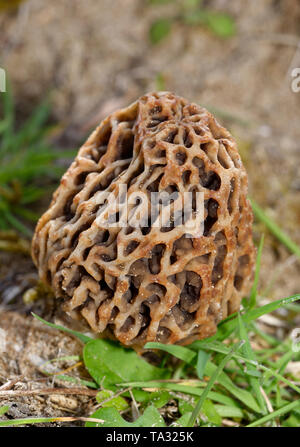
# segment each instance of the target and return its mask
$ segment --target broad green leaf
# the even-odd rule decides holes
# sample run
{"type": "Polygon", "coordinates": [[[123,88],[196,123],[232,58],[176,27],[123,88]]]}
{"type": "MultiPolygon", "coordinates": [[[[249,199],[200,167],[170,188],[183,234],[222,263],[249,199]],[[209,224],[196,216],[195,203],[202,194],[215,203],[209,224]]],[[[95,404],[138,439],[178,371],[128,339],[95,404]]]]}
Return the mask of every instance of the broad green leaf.
{"type": "Polygon", "coordinates": [[[9,405],[3,405],[5,406],[1,406],[0,409],[0,416],[4,415],[9,409],[10,408],[9,405]]]}
{"type": "Polygon", "coordinates": [[[236,27],[235,22],[233,18],[227,14],[215,12],[204,9],[196,9],[191,11],[187,10],[183,17],[184,22],[189,25],[201,25],[205,26],[210,29],[213,33],[222,38],[226,38],[234,36],[236,33],[236,27]]]}
{"type": "Polygon", "coordinates": [[[165,391],[157,391],[159,392],[154,392],[148,393],[148,398],[142,403],[145,404],[145,402],[153,404],[156,408],[161,408],[167,404],[172,398],[172,396],[169,392],[165,391]]]}
{"type": "Polygon", "coordinates": [[[149,406],[139,418],[135,421],[131,423],[122,418],[122,417],[115,408],[102,408],[97,411],[90,417],[100,419],[105,421],[103,423],[95,422],[87,422],[86,427],[145,427],[164,427],[165,425],[164,421],[157,409],[153,406],[149,406]]]}
{"type": "Polygon", "coordinates": [[[208,420],[210,422],[216,425],[220,426],[222,422],[221,416],[220,416],[211,400],[207,399],[203,402],[202,409],[202,411],[208,420]]]}
{"type": "MultiPolygon", "coordinates": [[[[250,343],[244,322],[240,314],[238,315],[239,329],[240,339],[244,341],[244,345],[242,347],[242,354],[247,358],[256,363],[256,358],[251,346],[250,343]]],[[[265,400],[261,393],[260,384],[256,376],[252,376],[254,377],[250,377],[250,384],[252,388],[253,392],[256,396],[259,404],[261,408],[261,413],[265,414],[267,410],[265,400]]],[[[257,368],[250,363],[247,366],[249,374],[251,373],[255,373],[257,368]]]]}
{"type": "MultiPolygon", "coordinates": [[[[150,397],[149,397],[152,393],[137,388],[132,390],[132,393],[136,401],[141,403],[144,404],[147,402],[149,402],[150,397]]],[[[129,392],[123,394],[126,397],[131,397],[129,392]]]]}
{"type": "Polygon", "coordinates": [[[196,369],[199,379],[202,379],[203,377],[204,372],[206,364],[209,358],[209,354],[202,350],[200,350],[198,351],[197,360],[196,369]]]}
{"type": "Polygon", "coordinates": [[[208,12],[206,18],[206,22],[208,27],[218,36],[222,38],[226,38],[234,36],[236,33],[236,27],[235,22],[233,18],[227,14],[218,13],[212,12],[208,12]]]}
{"type": "Polygon", "coordinates": [[[188,412],[184,414],[178,419],[169,426],[173,427],[187,427],[187,425],[192,413],[190,412],[188,412]]]}
{"type": "Polygon", "coordinates": [[[102,402],[101,408],[109,407],[113,407],[114,408],[118,411],[123,411],[130,407],[129,406],[128,402],[121,396],[111,397],[115,394],[110,390],[101,390],[96,396],[96,398],[97,402],[101,404],[102,402]]]}
{"type": "Polygon", "coordinates": [[[241,418],[241,420],[244,416],[244,413],[240,408],[236,407],[223,405],[215,404],[215,408],[218,414],[223,418],[241,418]]]}
{"type": "Polygon", "coordinates": [[[180,414],[183,415],[189,412],[192,413],[194,406],[193,408],[192,402],[194,405],[194,399],[186,401],[187,400],[182,399],[178,399],[178,409],[180,414]]]}
{"type": "Polygon", "coordinates": [[[168,370],[156,367],[147,362],[134,351],[132,349],[124,348],[115,342],[99,339],[89,341],[84,347],[83,356],[85,365],[90,374],[98,384],[107,387],[126,381],[131,381],[139,378],[140,380],[161,379],[166,378],[170,375],[168,370]]]}
{"type": "Polygon", "coordinates": [[[156,20],[150,27],[149,34],[150,40],[152,44],[157,44],[162,41],[162,40],[168,36],[171,30],[171,24],[172,24],[171,20],[164,18],[156,20]]]}

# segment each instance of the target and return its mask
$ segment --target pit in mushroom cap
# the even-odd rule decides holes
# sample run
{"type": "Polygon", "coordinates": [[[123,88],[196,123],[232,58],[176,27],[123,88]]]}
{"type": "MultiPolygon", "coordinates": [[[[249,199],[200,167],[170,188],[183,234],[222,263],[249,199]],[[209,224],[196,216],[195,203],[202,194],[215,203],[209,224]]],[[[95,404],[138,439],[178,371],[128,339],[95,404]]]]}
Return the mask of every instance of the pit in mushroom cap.
{"type": "MultiPolygon", "coordinates": [[[[94,332],[114,337],[126,345],[141,346],[148,341],[184,344],[193,340],[207,337],[215,333],[218,322],[239,309],[241,298],[249,292],[253,270],[255,251],[252,239],[252,212],[247,196],[247,177],[234,140],[228,131],[219,125],[213,116],[205,109],[169,92],[146,94],[127,108],[116,111],[100,124],[81,148],[73,163],[64,175],[48,209],[38,222],[32,245],[32,254],[42,280],[52,287],[56,296],[64,299],[64,310],[74,318],[85,320],[94,332]],[[159,227],[149,224],[142,227],[120,226],[101,226],[97,217],[106,205],[107,192],[117,195],[124,183],[127,187],[127,200],[139,191],[150,199],[151,192],[175,191],[180,197],[186,192],[202,192],[204,197],[203,235],[191,238],[183,226],[159,227]]],[[[116,214],[117,223],[122,217],[121,207],[116,214]]]]}

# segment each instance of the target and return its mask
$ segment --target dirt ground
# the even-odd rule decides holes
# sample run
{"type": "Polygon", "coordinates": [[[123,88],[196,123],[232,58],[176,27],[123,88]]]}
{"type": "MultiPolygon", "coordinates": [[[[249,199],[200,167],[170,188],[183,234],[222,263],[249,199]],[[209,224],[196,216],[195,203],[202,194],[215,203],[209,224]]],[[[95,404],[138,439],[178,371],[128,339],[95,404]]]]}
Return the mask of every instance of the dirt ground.
{"type": "MultiPolygon", "coordinates": [[[[20,119],[24,118],[48,91],[52,91],[53,119],[60,122],[63,132],[60,142],[69,146],[78,146],[92,127],[108,113],[131,102],[144,93],[157,88],[157,79],[163,80],[164,89],[173,91],[210,109],[235,136],[239,144],[241,154],[249,174],[250,196],[256,200],[296,242],[300,245],[300,132],[299,119],[300,93],[294,93],[291,88],[291,70],[300,64],[300,9],[299,0],[225,0],[203,1],[204,5],[214,10],[226,11],[236,19],[237,35],[225,40],[198,26],[193,27],[175,23],[169,36],[159,44],[151,45],[148,36],[149,27],[155,18],[177,14],[177,7],[172,4],[153,6],[142,0],[71,0],[50,1],[42,0],[27,0],[17,12],[0,13],[0,65],[6,69],[13,87],[20,119]]],[[[21,296],[36,280],[35,270],[29,257],[0,253],[0,299],[2,303],[0,314],[0,352],[4,353],[0,361],[0,384],[18,376],[41,378],[36,367],[50,358],[78,353],[79,346],[73,339],[57,333],[46,329],[26,315],[31,308],[22,304],[21,296]]],[[[300,262],[271,236],[266,234],[260,285],[261,296],[276,299],[298,293],[300,288],[300,262]]],[[[20,398],[11,412],[10,417],[39,414],[48,415],[74,414],[86,415],[92,397],[74,397],[73,409],[63,409],[48,396],[20,398]]],[[[253,236],[257,242],[264,227],[256,222],[253,236]]],[[[45,304],[36,304],[43,315],[50,315],[45,304]]]]}

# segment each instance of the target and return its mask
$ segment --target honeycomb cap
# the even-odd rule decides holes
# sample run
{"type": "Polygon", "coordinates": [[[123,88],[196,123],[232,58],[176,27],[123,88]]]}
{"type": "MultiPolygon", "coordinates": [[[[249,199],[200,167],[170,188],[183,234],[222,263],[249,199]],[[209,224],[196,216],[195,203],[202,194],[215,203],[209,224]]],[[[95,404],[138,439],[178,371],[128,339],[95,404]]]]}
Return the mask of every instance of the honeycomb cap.
{"type": "MultiPolygon", "coordinates": [[[[32,255],[42,281],[52,288],[57,298],[63,298],[63,309],[74,318],[85,321],[94,332],[117,339],[125,345],[141,346],[148,341],[185,344],[193,340],[205,338],[215,333],[218,322],[239,309],[241,298],[249,293],[253,272],[255,250],[252,239],[252,212],[247,196],[247,176],[239,155],[235,141],[227,130],[221,126],[207,110],[169,92],[146,94],[127,108],[116,111],[100,124],[80,149],[76,158],[64,175],[48,209],[38,222],[32,244],[32,255]],[[186,193],[203,192],[202,232],[191,236],[183,225],[176,225],[176,201],[186,193]],[[149,221],[150,194],[164,192],[175,193],[169,225],[162,219],[161,226],[149,221]],[[138,207],[144,225],[134,226],[123,221],[123,198],[114,214],[114,225],[103,225],[98,216],[112,216],[112,209],[107,199],[108,192],[114,197],[120,196],[122,186],[126,185],[129,214],[134,216],[138,207]],[[136,198],[143,193],[143,207],[136,198]]],[[[163,217],[164,203],[154,218],[163,217]]],[[[193,204],[191,215],[198,215],[193,204]]]]}

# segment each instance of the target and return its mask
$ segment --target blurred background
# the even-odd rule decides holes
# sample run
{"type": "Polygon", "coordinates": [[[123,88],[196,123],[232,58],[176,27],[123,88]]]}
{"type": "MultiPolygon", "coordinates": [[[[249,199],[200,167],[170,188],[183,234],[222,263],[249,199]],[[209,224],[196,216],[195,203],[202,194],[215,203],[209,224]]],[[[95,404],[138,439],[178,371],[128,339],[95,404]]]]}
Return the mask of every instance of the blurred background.
{"type": "MultiPolygon", "coordinates": [[[[234,135],[249,175],[249,194],[296,243],[300,244],[300,135],[299,116],[300,94],[292,91],[292,69],[300,66],[300,2],[296,0],[230,0],[84,0],[62,0],[49,2],[45,0],[0,0],[0,67],[5,69],[14,103],[4,104],[1,112],[14,113],[13,136],[19,135],[14,144],[23,150],[13,162],[14,170],[8,172],[10,149],[2,160],[2,201],[7,200],[11,215],[2,228],[25,230],[27,238],[34,227],[34,221],[47,207],[51,193],[61,173],[58,168],[63,172],[74,152],[67,154],[66,149],[77,149],[101,119],[119,107],[125,106],[146,92],[154,90],[170,90],[208,108],[234,135]],[[28,121],[37,106],[39,110],[35,119],[35,137],[43,135],[47,145],[45,169],[29,176],[27,169],[23,180],[18,179],[18,170],[23,163],[34,164],[36,160],[29,158],[24,161],[26,151],[37,152],[35,139],[24,135],[19,129],[28,121]],[[47,112],[40,105],[48,97],[47,112]],[[52,169],[51,152],[56,160],[52,169]],[[28,193],[28,181],[32,182],[28,193]]],[[[261,294],[273,300],[299,292],[299,259],[267,231],[262,261],[261,294]]],[[[1,255],[2,301],[11,302],[25,289],[36,273],[29,258],[13,253],[21,259],[11,272],[11,254],[7,251],[1,255]]],[[[254,235],[256,242],[265,228],[262,223],[255,222],[254,235]]],[[[0,98],[2,104],[5,96],[1,93],[0,98]]]]}

